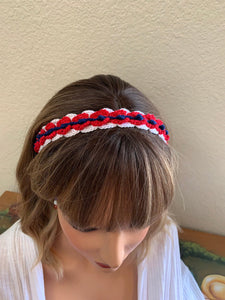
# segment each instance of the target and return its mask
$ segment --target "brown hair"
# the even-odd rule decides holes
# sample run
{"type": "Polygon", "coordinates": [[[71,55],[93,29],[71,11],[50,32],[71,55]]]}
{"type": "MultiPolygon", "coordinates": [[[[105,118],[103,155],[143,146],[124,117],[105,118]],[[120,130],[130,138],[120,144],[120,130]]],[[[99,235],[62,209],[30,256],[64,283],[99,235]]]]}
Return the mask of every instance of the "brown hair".
{"type": "Polygon", "coordinates": [[[39,154],[35,154],[33,147],[36,135],[42,127],[53,119],[60,118],[69,113],[74,113],[78,114],[85,110],[98,110],[105,107],[115,110],[122,108],[126,108],[132,111],[136,110],[152,114],[161,119],[159,112],[143,93],[128,83],[115,76],[101,74],[69,84],[54,95],[44,107],[36,118],[27,135],[16,172],[22,199],[20,214],[22,231],[32,237],[37,244],[39,256],[37,261],[50,265],[56,272],[59,278],[63,276],[63,270],[53,246],[56,239],[61,230],[57,216],[57,212],[53,207],[53,202],[57,197],[59,207],[67,217],[81,228],[89,227],[90,223],[110,231],[120,227],[142,228],[151,225],[145,240],[138,247],[143,254],[138,259],[139,263],[146,255],[151,239],[171,221],[168,209],[174,196],[174,179],[176,167],[176,158],[174,150],[157,136],[148,131],[135,128],[115,128],[104,130],[96,130],[92,132],[83,134],[81,133],[69,138],[64,137],[50,143],[42,149],[39,154]]]}

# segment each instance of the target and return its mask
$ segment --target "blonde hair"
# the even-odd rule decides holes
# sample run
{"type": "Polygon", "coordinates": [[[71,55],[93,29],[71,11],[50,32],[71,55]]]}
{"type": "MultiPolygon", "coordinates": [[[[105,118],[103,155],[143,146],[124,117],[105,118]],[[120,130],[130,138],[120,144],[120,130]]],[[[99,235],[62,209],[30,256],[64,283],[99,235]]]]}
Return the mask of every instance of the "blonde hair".
{"type": "MultiPolygon", "coordinates": [[[[132,111],[136,110],[152,114],[161,119],[158,111],[145,95],[128,83],[115,76],[101,74],[69,84],[54,95],[44,107],[36,118],[27,135],[16,172],[22,199],[20,210],[21,225],[22,231],[32,237],[37,244],[39,255],[37,262],[42,262],[53,268],[59,279],[63,277],[63,269],[54,247],[54,243],[61,230],[56,211],[53,206],[53,201],[57,198],[59,207],[66,216],[81,228],[87,227],[92,223],[109,231],[125,226],[140,229],[150,225],[149,230],[145,238],[137,248],[141,254],[137,259],[137,264],[143,260],[149,248],[152,238],[168,224],[175,221],[169,217],[169,207],[174,196],[175,178],[177,163],[175,152],[170,145],[165,144],[159,137],[149,132],[135,128],[115,128],[104,130],[96,130],[92,132],[83,134],[81,133],[69,138],[61,138],[45,146],[39,154],[35,153],[33,148],[36,135],[42,127],[53,119],[60,118],[69,113],[74,113],[78,114],[85,110],[97,110],[106,107],[116,110],[122,108],[126,108],[132,111]]],[[[132,257],[136,259],[135,250],[132,257]]]]}

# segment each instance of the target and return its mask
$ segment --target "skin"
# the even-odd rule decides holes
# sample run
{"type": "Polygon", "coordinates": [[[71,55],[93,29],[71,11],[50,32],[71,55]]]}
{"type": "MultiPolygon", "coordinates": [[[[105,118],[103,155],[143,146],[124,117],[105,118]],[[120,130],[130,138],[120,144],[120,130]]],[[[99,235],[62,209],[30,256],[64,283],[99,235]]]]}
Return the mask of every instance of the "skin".
{"type": "Polygon", "coordinates": [[[125,266],[128,261],[129,256],[144,239],[148,231],[149,227],[139,230],[120,230],[113,232],[107,232],[101,229],[88,232],[83,232],[74,228],[67,220],[58,207],[58,217],[62,229],[62,233],[59,238],[56,244],[56,250],[62,261],[66,272],[71,272],[78,267],[91,272],[111,273],[116,271],[122,267],[125,266]],[[96,261],[110,266],[110,269],[103,268],[96,264],[96,261]]]}

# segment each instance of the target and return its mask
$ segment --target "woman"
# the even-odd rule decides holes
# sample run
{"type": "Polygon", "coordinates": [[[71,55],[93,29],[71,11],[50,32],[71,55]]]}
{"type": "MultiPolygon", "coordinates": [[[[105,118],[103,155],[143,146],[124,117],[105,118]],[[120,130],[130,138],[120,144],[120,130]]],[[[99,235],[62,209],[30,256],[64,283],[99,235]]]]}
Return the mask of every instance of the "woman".
{"type": "Polygon", "coordinates": [[[168,213],[174,194],[174,180],[176,165],[175,153],[168,143],[169,133],[157,110],[144,94],[128,83],[113,75],[97,75],[90,78],[71,83],[53,96],[39,114],[28,132],[17,168],[17,177],[22,198],[19,221],[0,237],[1,244],[0,255],[3,265],[0,272],[0,294],[4,300],[26,299],[67,300],[77,299],[94,300],[125,300],[161,300],[204,299],[191,273],[180,259],[177,229],[179,227],[168,213]]]}

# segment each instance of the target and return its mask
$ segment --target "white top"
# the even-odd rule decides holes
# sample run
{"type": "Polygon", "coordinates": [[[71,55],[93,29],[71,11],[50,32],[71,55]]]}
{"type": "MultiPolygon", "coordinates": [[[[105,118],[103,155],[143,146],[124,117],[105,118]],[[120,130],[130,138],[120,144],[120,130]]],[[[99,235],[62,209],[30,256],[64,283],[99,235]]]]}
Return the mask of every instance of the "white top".
{"type": "MultiPolygon", "coordinates": [[[[161,232],[152,239],[150,250],[146,257],[138,266],[138,300],[204,300],[204,297],[199,288],[192,274],[188,268],[180,258],[178,233],[176,225],[173,223],[167,226],[172,237],[172,240],[166,231],[161,232]]],[[[39,263],[36,267],[31,270],[33,264],[37,257],[38,251],[33,239],[21,231],[20,220],[19,220],[0,236],[0,300],[45,300],[45,295],[42,263],[39,263]]]]}

